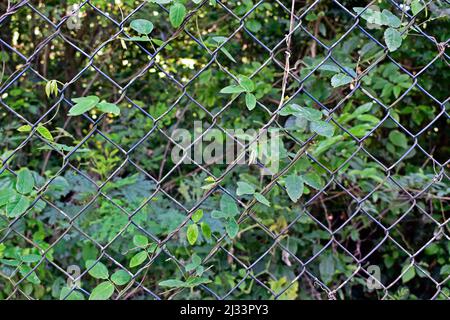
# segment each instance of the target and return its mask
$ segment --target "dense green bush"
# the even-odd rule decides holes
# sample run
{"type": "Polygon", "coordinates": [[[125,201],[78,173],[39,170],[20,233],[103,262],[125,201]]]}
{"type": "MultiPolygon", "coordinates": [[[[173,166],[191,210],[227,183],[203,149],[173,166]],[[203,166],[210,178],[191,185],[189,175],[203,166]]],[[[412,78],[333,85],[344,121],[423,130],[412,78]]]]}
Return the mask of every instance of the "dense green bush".
{"type": "Polygon", "coordinates": [[[427,298],[448,299],[450,293],[449,192],[449,46],[449,1],[400,1],[408,16],[392,1],[294,1],[295,16],[290,16],[291,1],[185,1],[92,0],[84,4],[70,19],[64,20],[78,1],[15,1],[0,3],[0,155],[0,299],[154,299],[212,299],[216,298],[243,299],[422,299],[427,298]],[[256,130],[268,123],[282,134],[278,175],[262,175],[257,164],[244,165],[175,163],[170,156],[174,147],[169,138],[179,128],[194,132],[194,121],[202,121],[203,128],[256,130]],[[371,291],[367,279],[374,266],[381,276],[381,287],[371,291]]]}

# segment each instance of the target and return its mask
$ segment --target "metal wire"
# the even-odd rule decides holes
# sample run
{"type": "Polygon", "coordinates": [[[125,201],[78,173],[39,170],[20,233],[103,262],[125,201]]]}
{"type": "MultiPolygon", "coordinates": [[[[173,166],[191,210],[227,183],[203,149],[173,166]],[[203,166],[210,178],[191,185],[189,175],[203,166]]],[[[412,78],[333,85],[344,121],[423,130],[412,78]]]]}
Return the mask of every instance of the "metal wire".
{"type": "MultiPolygon", "coordinates": [[[[16,176],[16,171],[9,167],[9,160],[34,139],[38,139],[52,149],[53,155],[63,161],[60,169],[37,190],[37,196],[26,212],[10,221],[0,215],[7,225],[0,242],[12,236],[19,237],[41,252],[41,260],[17,282],[8,279],[15,287],[9,298],[19,295],[32,299],[20,286],[41,264],[50,265],[68,279],[75,281],[84,278],[90,269],[85,270],[75,278],[59,265],[59,261],[48,258],[48,253],[74,230],[102,252],[96,261],[106,261],[129,273],[133,280],[132,287],[150,298],[161,299],[162,295],[139,280],[157,259],[164,255],[181,266],[185,265],[165,245],[180,236],[181,229],[190,221],[191,215],[215,193],[219,192],[230,195],[243,209],[239,223],[252,221],[273,241],[261,255],[252,257],[253,261],[244,261],[227,246],[227,234],[215,238],[215,245],[203,261],[205,265],[218,254],[224,254],[236,264],[245,270],[245,275],[225,294],[218,294],[206,284],[199,286],[204,295],[217,299],[232,298],[235,291],[248,279],[277,299],[303,278],[310,282],[318,293],[318,298],[335,299],[340,291],[356,277],[371,278],[371,274],[367,269],[370,256],[388,241],[392,242],[398,251],[410,260],[410,266],[420,270],[435,286],[436,290],[430,298],[447,297],[442,288],[450,279],[450,275],[440,281],[423,268],[419,255],[434,242],[442,238],[449,241],[449,235],[445,232],[449,219],[438,221],[416,202],[431,188],[434,182],[449,179],[446,169],[450,161],[440,162],[419,144],[418,140],[439,119],[450,119],[446,105],[449,101],[448,97],[442,101],[434,96],[419,83],[418,79],[438,58],[449,62],[450,58],[445,49],[450,41],[439,43],[420,26],[408,12],[404,12],[396,1],[389,1],[393,11],[405,16],[415,30],[436,47],[435,57],[418,72],[412,73],[395,60],[384,44],[362,25],[360,16],[338,1],[328,1],[342,13],[351,17],[353,23],[343,35],[331,45],[325,44],[301,22],[323,1],[311,1],[301,10],[292,11],[291,5],[278,0],[268,1],[279,6],[285,14],[293,19],[293,27],[275,44],[267,44],[256,36],[245,24],[246,20],[264,1],[257,2],[241,17],[231,10],[227,1],[217,1],[216,10],[228,15],[238,27],[214,50],[206,47],[203,40],[189,30],[185,24],[195,20],[198,12],[209,5],[209,1],[201,1],[189,14],[181,27],[154,51],[138,42],[134,43],[148,59],[144,67],[132,76],[125,84],[121,84],[96,64],[95,59],[101,59],[101,51],[118,38],[130,38],[124,28],[147,5],[146,0],[121,19],[101,10],[90,1],[83,1],[77,10],[55,22],[30,0],[24,0],[11,5],[0,16],[0,28],[7,30],[10,18],[24,10],[32,10],[42,23],[50,26],[52,30],[32,52],[26,53],[6,40],[5,35],[0,37],[0,47],[22,59],[22,65],[0,86],[0,97],[18,83],[26,73],[42,81],[49,81],[33,65],[53,40],[62,40],[65,46],[87,61],[67,83],[60,87],[57,101],[36,119],[28,119],[0,98],[1,109],[33,128],[31,133],[16,149],[3,159],[0,173],[7,171],[16,176]],[[219,52],[239,33],[246,34],[261,50],[261,56],[269,57],[253,72],[250,78],[257,76],[267,65],[272,64],[287,75],[297,86],[297,91],[285,100],[274,110],[258,101],[258,106],[266,112],[271,120],[263,125],[263,129],[275,128],[287,132],[277,119],[277,114],[299,94],[304,94],[328,115],[327,120],[357,143],[357,150],[343,163],[333,170],[324,165],[308,150],[317,137],[314,133],[304,142],[292,137],[301,153],[290,157],[292,167],[303,155],[324,171],[328,181],[316,194],[301,205],[302,209],[281,231],[275,232],[266,226],[254,213],[255,201],[245,203],[219,183],[231,174],[238,164],[233,162],[219,176],[215,176],[211,168],[190,159],[199,171],[215,178],[216,183],[193,207],[187,208],[162,187],[182,164],[178,163],[161,177],[155,177],[144,167],[133,159],[133,154],[151,135],[160,134],[174,145],[178,145],[164,127],[165,116],[189,103],[203,111],[210,118],[210,126],[185,149],[193,148],[196,142],[204,137],[214,128],[218,128],[242,147],[247,154],[255,141],[245,144],[227,132],[219,121],[238,98],[230,99],[215,115],[190,92],[190,87],[210,66],[216,65],[233,80],[238,78],[218,60],[219,52]],[[335,49],[354,31],[361,32],[366,38],[384,51],[384,56],[412,81],[412,85],[396,100],[401,101],[412,89],[418,89],[440,108],[439,115],[418,132],[413,133],[391,114],[392,105],[386,105],[362,85],[362,80],[377,64],[370,65],[370,69],[359,75],[349,93],[329,108],[303,86],[323,64],[331,61],[339,67],[341,72],[353,76],[333,55],[335,49]],[[103,116],[94,119],[84,113],[83,120],[90,123],[90,130],[72,150],[65,154],[36,133],[37,125],[53,115],[62,112],[58,109],[61,104],[72,106],[70,90],[90,70],[94,70],[96,78],[105,81],[121,94],[119,101],[125,101],[151,121],[152,125],[139,141],[126,148],[102,131],[103,116]],[[377,192],[377,187],[363,197],[354,194],[339,178],[343,169],[359,153],[365,154],[384,171],[386,181],[399,190],[409,206],[395,222],[387,226],[365,207],[365,202],[377,192]],[[158,59],[180,33],[197,44],[209,58],[207,63],[189,79],[183,81],[159,64],[158,59]],[[50,185],[68,169],[88,180],[95,190],[92,199],[74,214],[69,214],[43,196],[50,185]],[[119,151],[122,163],[100,184],[74,164],[75,155],[94,137],[100,137],[119,151]],[[133,226],[154,241],[162,250],[136,271],[132,272],[110,254],[109,249],[114,242],[122,237],[128,226],[133,226]],[[128,92],[152,68],[163,75],[164,82],[179,93],[165,113],[156,117],[135,102],[128,92]],[[356,92],[361,92],[385,111],[385,117],[364,136],[359,138],[337,121],[335,116],[356,92]],[[79,227],[77,222],[99,198],[108,202],[129,220],[107,244],[102,244],[79,227]],[[160,238],[139,225],[133,218],[159,194],[170,200],[174,206],[186,214],[186,220],[164,238],[160,238]],[[123,169],[130,166],[155,184],[155,188],[143,203],[132,211],[115,201],[104,189],[123,169]],[[41,200],[56,211],[67,227],[50,245],[44,248],[16,227],[41,200]],[[97,47],[84,48],[62,32],[68,20],[80,10],[88,8],[116,29],[97,47]],[[413,143],[395,163],[387,166],[368,150],[365,141],[388,120],[393,122],[413,143]],[[305,33],[325,54],[325,59],[302,78],[292,69],[286,69],[285,61],[279,61],[280,52],[291,55],[285,40],[298,32],[305,33]],[[411,193],[393,176],[396,165],[407,160],[413,150],[420,150],[436,170],[434,181],[416,193],[411,193]],[[327,244],[307,259],[301,259],[283,241],[285,235],[306,215],[327,235],[327,244]],[[425,244],[412,253],[392,236],[392,231],[409,213],[416,209],[434,223],[437,230],[425,244]],[[375,246],[365,256],[357,256],[337,239],[340,232],[357,216],[365,216],[382,234],[375,246]],[[333,183],[353,205],[351,212],[339,228],[333,229],[310,212],[310,207],[324,195],[333,183]],[[253,272],[274,250],[280,250],[296,267],[297,272],[285,288],[277,293],[253,272]],[[329,248],[345,253],[355,270],[342,281],[330,287],[309,267],[329,248]]],[[[402,274],[389,283],[377,282],[381,287],[382,298],[389,298],[391,289],[400,283],[402,274]]],[[[283,175],[279,174],[271,177],[262,192],[267,195],[274,187],[285,189],[278,181],[283,175]]],[[[168,14],[168,7],[159,3],[160,11],[168,14]]],[[[82,288],[72,288],[88,296],[90,292],[82,288]]]]}

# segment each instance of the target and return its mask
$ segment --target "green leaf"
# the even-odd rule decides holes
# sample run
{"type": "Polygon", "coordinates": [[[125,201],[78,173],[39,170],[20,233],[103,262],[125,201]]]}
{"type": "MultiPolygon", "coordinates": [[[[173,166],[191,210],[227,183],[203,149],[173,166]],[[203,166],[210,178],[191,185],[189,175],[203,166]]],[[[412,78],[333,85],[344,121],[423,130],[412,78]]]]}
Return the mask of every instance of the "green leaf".
{"type": "Polygon", "coordinates": [[[119,115],[120,113],[120,109],[117,105],[113,103],[110,103],[103,101],[98,104],[97,104],[96,108],[100,111],[104,113],[110,113],[115,115],[119,115]]]}
{"type": "Polygon", "coordinates": [[[245,25],[250,31],[255,33],[259,31],[262,27],[262,25],[259,21],[255,20],[248,20],[245,24],[245,25]]]}
{"type": "Polygon", "coordinates": [[[402,273],[405,272],[402,276],[402,282],[405,283],[406,283],[413,279],[415,276],[416,275],[415,268],[414,266],[405,265],[402,270],[402,273]]]}
{"type": "Polygon", "coordinates": [[[292,174],[288,176],[287,176],[285,180],[285,184],[288,195],[293,202],[297,202],[299,200],[303,193],[304,187],[304,182],[301,176],[299,176],[296,174],[292,174]]]}
{"type": "Polygon", "coordinates": [[[211,213],[211,217],[215,219],[227,218],[228,216],[227,214],[221,211],[215,210],[214,209],[211,213]]]}
{"type": "Polygon", "coordinates": [[[327,137],[332,137],[334,133],[334,126],[331,124],[327,122],[323,121],[313,121],[315,122],[311,122],[311,130],[315,132],[319,135],[327,137]]]}
{"type": "Polygon", "coordinates": [[[188,272],[189,272],[197,268],[201,263],[201,259],[198,255],[194,253],[192,256],[192,262],[186,265],[185,267],[185,271],[188,272]]]}
{"type": "Polygon", "coordinates": [[[100,99],[96,96],[86,96],[88,97],[73,98],[72,101],[76,103],[75,104],[69,111],[69,116],[77,116],[82,114],[92,109],[96,106],[100,99]]]}
{"type": "Polygon", "coordinates": [[[253,110],[256,106],[256,97],[251,93],[246,93],[245,98],[246,105],[248,109],[249,110],[253,110]]]}
{"type": "Polygon", "coordinates": [[[194,253],[192,256],[192,262],[196,267],[200,265],[201,263],[201,259],[198,255],[194,253]]]}
{"type": "Polygon", "coordinates": [[[319,265],[319,271],[322,278],[325,283],[327,283],[331,281],[335,271],[335,264],[333,256],[331,254],[327,254],[327,255],[321,257],[321,259],[319,265]]]}
{"type": "Polygon", "coordinates": [[[193,245],[196,243],[198,237],[199,231],[198,232],[198,227],[196,224],[192,224],[188,226],[187,233],[187,239],[190,244],[193,245]]]}
{"type": "Polygon", "coordinates": [[[13,201],[17,198],[17,194],[14,189],[4,188],[0,190],[0,207],[5,205],[13,201]]]}
{"type": "Polygon", "coordinates": [[[30,266],[22,264],[19,268],[19,271],[22,276],[26,277],[26,280],[31,283],[36,284],[40,284],[41,282],[35,272],[31,272],[32,270],[32,268],[30,266]]]}
{"type": "Polygon", "coordinates": [[[401,45],[402,44],[402,40],[401,33],[395,29],[391,28],[389,28],[384,32],[384,36],[385,42],[390,52],[396,51],[401,45]]]}
{"type": "Polygon", "coordinates": [[[186,13],[186,9],[184,5],[180,3],[175,3],[170,7],[169,18],[171,23],[173,27],[178,28],[182,23],[185,17],[186,13]]]}
{"type": "Polygon", "coordinates": [[[283,116],[296,115],[301,107],[296,104],[291,104],[282,108],[279,112],[280,115],[283,116]]]}
{"type": "Polygon", "coordinates": [[[20,265],[21,263],[20,261],[12,259],[0,259],[0,262],[5,265],[16,267],[20,265]]]}
{"type": "Polygon", "coordinates": [[[135,235],[133,238],[133,244],[138,247],[144,248],[145,247],[148,245],[148,238],[146,236],[142,235],[135,235]]]}
{"type": "Polygon", "coordinates": [[[236,193],[238,196],[247,195],[253,195],[255,192],[255,187],[252,185],[246,182],[240,181],[241,182],[237,182],[238,189],[237,187],[236,193]]]}
{"type": "MultiPolygon", "coordinates": [[[[227,41],[227,37],[219,36],[214,36],[216,37],[211,37],[211,39],[214,43],[215,42],[216,47],[217,47],[221,44],[227,41]]],[[[228,50],[223,47],[220,48],[220,49],[228,58],[229,59],[235,63],[236,63],[236,61],[233,57],[229,52],[228,50]]]]}
{"type": "Polygon", "coordinates": [[[355,116],[363,114],[371,110],[372,106],[373,106],[373,102],[369,102],[362,105],[357,108],[356,109],[356,110],[351,114],[355,116]]]}
{"type": "Polygon", "coordinates": [[[111,275],[111,281],[115,284],[121,286],[126,284],[131,280],[131,276],[125,271],[123,270],[119,270],[117,271],[111,275]]]}
{"type": "Polygon", "coordinates": [[[71,288],[65,287],[63,287],[60,292],[60,296],[59,299],[62,300],[84,300],[84,298],[83,294],[77,291],[71,291],[71,288]]]}
{"type": "Polygon", "coordinates": [[[397,28],[401,26],[401,20],[395,15],[388,10],[384,9],[382,12],[381,16],[381,20],[382,24],[388,26],[388,27],[397,28]]]}
{"type": "Polygon", "coordinates": [[[411,10],[414,16],[418,14],[424,7],[421,3],[421,0],[412,0],[411,5],[411,10]]]}
{"type": "Polygon", "coordinates": [[[8,217],[13,218],[14,218],[22,214],[27,210],[31,203],[27,196],[21,195],[17,198],[6,205],[6,212],[8,217]]]}
{"type": "Polygon", "coordinates": [[[123,40],[128,41],[143,42],[147,42],[151,41],[149,37],[147,36],[132,36],[134,37],[127,38],[123,38],[123,40]]]}
{"type": "Polygon", "coordinates": [[[54,141],[54,139],[50,131],[45,127],[41,125],[38,125],[37,130],[38,133],[44,138],[50,141],[54,141]]]}
{"type": "Polygon", "coordinates": [[[246,90],[240,86],[235,85],[231,85],[224,88],[220,91],[220,93],[227,94],[232,94],[245,92],[246,90]]]}
{"type": "Polygon", "coordinates": [[[230,219],[227,224],[226,227],[226,231],[228,235],[231,239],[235,238],[238,233],[239,229],[239,225],[237,223],[235,219],[230,219]]]}
{"type": "Polygon", "coordinates": [[[31,192],[33,190],[34,186],[34,180],[33,176],[31,172],[28,168],[23,168],[17,173],[16,189],[19,193],[23,194],[27,194],[31,192]]]}
{"type": "Polygon", "coordinates": [[[185,286],[190,288],[195,287],[202,284],[210,283],[212,281],[206,278],[198,278],[192,277],[187,280],[184,285],[185,286]]]}
{"type": "Polygon", "coordinates": [[[256,200],[260,203],[266,206],[270,207],[270,202],[264,197],[265,196],[259,193],[255,193],[254,195],[256,200]]]}
{"type": "Polygon", "coordinates": [[[300,118],[304,118],[309,121],[317,121],[321,119],[323,115],[322,112],[313,108],[302,107],[298,105],[294,104],[292,104],[280,110],[280,115],[284,116],[287,115],[293,115],[300,118]]]}
{"type": "Polygon", "coordinates": [[[203,266],[198,266],[196,269],[196,275],[199,276],[200,276],[204,273],[205,269],[203,266]]]}
{"type": "Polygon", "coordinates": [[[20,132],[30,132],[31,130],[31,126],[29,125],[24,125],[20,127],[17,130],[20,132]]]}
{"type": "Polygon", "coordinates": [[[110,298],[113,294],[115,289],[113,284],[109,281],[105,281],[96,286],[93,290],[89,298],[89,300],[106,300],[110,298]]]}
{"type": "Polygon", "coordinates": [[[306,184],[315,189],[321,189],[322,187],[322,182],[320,177],[317,173],[313,172],[310,172],[302,176],[303,180],[306,184]]]}
{"type": "Polygon", "coordinates": [[[334,88],[346,85],[352,82],[353,80],[353,78],[346,74],[342,73],[338,73],[333,76],[331,80],[331,84],[334,88]]]}
{"type": "Polygon", "coordinates": [[[226,194],[224,194],[221,198],[220,205],[221,211],[228,217],[232,217],[238,214],[239,214],[239,210],[237,206],[237,205],[232,197],[226,194]]]}
{"type": "Polygon", "coordinates": [[[209,225],[210,224],[208,224],[204,222],[202,222],[201,225],[201,229],[203,234],[206,239],[211,239],[212,233],[211,229],[209,225]]]}
{"type": "Polygon", "coordinates": [[[147,252],[151,254],[152,254],[158,250],[158,245],[157,243],[153,243],[147,248],[147,252]]]}
{"type": "Polygon", "coordinates": [[[47,82],[45,86],[45,92],[48,98],[49,98],[52,92],[52,80],[51,80],[47,82]]]}
{"type": "Polygon", "coordinates": [[[135,19],[137,20],[133,20],[130,24],[130,27],[136,31],[137,32],[141,34],[147,35],[151,33],[153,29],[153,23],[145,19],[135,19]]]}
{"type": "Polygon", "coordinates": [[[361,17],[369,23],[375,24],[382,25],[381,16],[381,12],[373,10],[369,8],[366,9],[362,7],[356,7],[352,9],[358,14],[361,14],[361,17]],[[364,9],[364,13],[363,11],[364,9]]]}
{"type": "Polygon", "coordinates": [[[38,262],[41,258],[41,256],[36,254],[29,254],[27,255],[21,256],[21,260],[26,263],[33,263],[38,262]]]}
{"type": "Polygon", "coordinates": [[[203,210],[201,209],[199,209],[195,211],[192,216],[192,219],[195,223],[200,221],[203,216],[203,210]]]}
{"type": "MultiPolygon", "coordinates": [[[[164,43],[164,41],[159,39],[152,38],[152,40],[151,41],[155,43],[157,46],[161,47],[164,43]]],[[[165,48],[170,50],[173,48],[168,44],[166,44],[165,48]]]]}
{"type": "Polygon", "coordinates": [[[221,47],[220,50],[221,51],[225,54],[226,57],[232,61],[232,62],[237,63],[236,61],[227,49],[223,47],[221,47]]]}
{"type": "Polygon", "coordinates": [[[154,3],[163,4],[167,4],[173,1],[174,0],[149,0],[149,2],[154,3]]]}
{"type": "Polygon", "coordinates": [[[145,251],[141,251],[137,253],[131,258],[129,266],[132,268],[140,265],[147,260],[148,256],[147,252],[145,251]]]}
{"type": "Polygon", "coordinates": [[[177,279],[170,279],[166,280],[159,282],[159,286],[165,287],[176,288],[180,288],[185,286],[185,282],[177,279]]]}
{"type": "Polygon", "coordinates": [[[246,76],[240,75],[238,78],[239,84],[241,87],[245,89],[245,91],[249,92],[253,92],[255,89],[255,85],[253,81],[249,78],[246,76]]]}
{"type": "Polygon", "coordinates": [[[86,263],[86,267],[87,269],[91,268],[88,272],[91,276],[97,279],[105,279],[105,280],[109,278],[109,273],[107,268],[104,264],[100,262],[95,263],[97,262],[94,260],[87,260],[86,263]]]}
{"type": "Polygon", "coordinates": [[[389,132],[389,141],[395,145],[402,148],[407,148],[407,140],[406,135],[396,130],[389,132]]]}
{"type": "Polygon", "coordinates": [[[48,98],[50,98],[51,95],[57,96],[58,92],[58,84],[56,80],[49,80],[46,84],[45,88],[45,92],[48,98]]]}

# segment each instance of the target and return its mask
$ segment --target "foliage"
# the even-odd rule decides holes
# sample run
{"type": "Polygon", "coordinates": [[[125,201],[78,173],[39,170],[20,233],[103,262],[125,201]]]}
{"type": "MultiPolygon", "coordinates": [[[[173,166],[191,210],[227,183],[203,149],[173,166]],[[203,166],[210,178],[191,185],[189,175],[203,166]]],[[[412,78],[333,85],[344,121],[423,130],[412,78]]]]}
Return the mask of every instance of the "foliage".
{"type": "MultiPolygon", "coordinates": [[[[450,294],[449,194],[448,87],[450,80],[448,52],[449,20],[445,1],[411,1],[405,13],[392,1],[379,1],[367,8],[369,1],[295,1],[295,11],[303,23],[295,22],[288,51],[285,42],[290,29],[290,2],[153,0],[87,1],[75,14],[82,22],[78,29],[70,28],[70,19],[59,25],[73,1],[39,0],[32,3],[48,22],[26,4],[0,22],[0,157],[0,299],[150,299],[155,298],[211,299],[211,291],[221,297],[239,299],[325,299],[331,296],[341,299],[399,299],[448,298],[450,294]],[[234,165],[177,163],[169,156],[174,146],[168,137],[179,127],[194,131],[194,121],[202,121],[204,128],[260,129],[273,118],[270,129],[276,129],[281,138],[276,176],[262,175],[259,164],[234,165]],[[380,267],[383,289],[373,290],[367,287],[369,265],[380,267]],[[71,267],[77,266],[81,271],[72,278],[71,267]],[[285,73],[286,56],[289,60],[289,73],[285,73]]],[[[7,3],[0,3],[0,12],[6,12],[7,3]]]]}

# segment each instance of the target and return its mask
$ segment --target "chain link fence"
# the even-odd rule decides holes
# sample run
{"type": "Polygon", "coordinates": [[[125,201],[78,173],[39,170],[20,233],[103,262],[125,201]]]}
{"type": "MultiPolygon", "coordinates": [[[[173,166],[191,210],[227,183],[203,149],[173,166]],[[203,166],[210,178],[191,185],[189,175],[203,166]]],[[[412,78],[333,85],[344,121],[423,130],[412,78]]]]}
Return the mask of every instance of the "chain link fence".
{"type": "Polygon", "coordinates": [[[243,10],[238,1],[196,1],[185,3],[187,11],[180,27],[169,27],[171,1],[152,2],[144,1],[85,1],[60,4],[26,1],[4,1],[0,6],[0,44],[3,68],[0,91],[3,137],[1,174],[11,179],[2,184],[2,197],[24,167],[31,168],[36,182],[24,210],[15,216],[2,206],[0,242],[0,288],[3,299],[33,299],[51,296],[63,299],[88,298],[103,282],[112,299],[238,299],[245,298],[288,299],[401,298],[409,294],[426,299],[449,299],[449,208],[448,84],[440,83],[444,91],[420,80],[429,72],[447,73],[450,60],[448,53],[449,39],[441,40],[415,16],[439,11],[437,22],[448,26],[449,1],[420,1],[419,14],[410,12],[411,1],[247,1],[243,10]],[[379,34],[373,5],[386,6],[402,23],[399,33],[408,38],[421,37],[416,49],[431,57],[420,67],[391,48],[379,34]],[[237,156],[227,163],[205,163],[188,153],[179,161],[170,160],[172,149],[193,150],[215,129],[238,150],[237,156]],[[299,135],[284,124],[287,109],[301,97],[313,109],[322,111],[323,121],[334,128],[334,134],[309,131],[299,135]],[[262,115],[252,119],[243,101],[244,90],[232,95],[218,93],[223,86],[242,84],[240,64],[247,68],[247,76],[266,91],[256,95],[255,110],[262,115]],[[73,99],[95,94],[120,107],[121,116],[87,112],[75,118],[66,114],[76,104],[73,99]],[[275,169],[253,153],[263,134],[272,131],[280,133],[285,152],[275,169]],[[405,126],[404,117],[414,117],[420,108],[400,117],[397,110],[419,95],[433,108],[432,119],[405,126]],[[389,84],[365,81],[387,63],[401,76],[390,100],[377,93],[389,84]],[[234,238],[210,213],[227,205],[224,198],[232,199],[239,212],[235,218],[239,226],[234,238]],[[287,177],[295,170],[305,170],[304,193],[296,203],[289,200],[287,177]],[[197,115],[201,115],[203,130],[185,146],[172,135],[177,128],[189,128],[197,115]],[[372,59],[358,58],[350,69],[337,52],[352,45],[361,51],[377,50],[372,59]],[[133,20],[146,17],[154,23],[153,40],[138,39],[130,25],[133,20]],[[231,118],[246,122],[258,132],[248,142],[229,132],[231,118]],[[376,120],[362,112],[343,117],[344,110],[355,109],[351,101],[367,101],[381,116],[376,120]],[[246,180],[261,185],[260,192],[236,193],[237,181],[246,180]],[[347,83],[334,85],[331,96],[316,98],[330,81],[328,72],[347,83]],[[200,209],[209,230],[198,236],[201,225],[195,216],[200,209]],[[198,225],[193,245],[186,241],[189,225],[198,225]],[[45,88],[55,78],[56,95],[45,95],[45,88]],[[382,152],[394,148],[396,155],[389,159],[382,152]],[[365,118],[364,129],[350,121],[365,118]],[[52,126],[54,137],[46,135],[42,128],[52,126]],[[18,136],[16,128],[26,126],[30,130],[18,136]],[[414,162],[417,175],[405,173],[414,162]],[[361,38],[351,45],[348,40],[356,34],[361,38]],[[89,151],[94,149],[105,153],[101,158],[89,151]],[[320,60],[309,65],[306,56],[320,60]],[[220,81],[219,90],[207,87],[220,81]],[[142,262],[132,261],[143,251],[142,262]],[[65,142],[74,137],[72,146],[65,142]]]}

